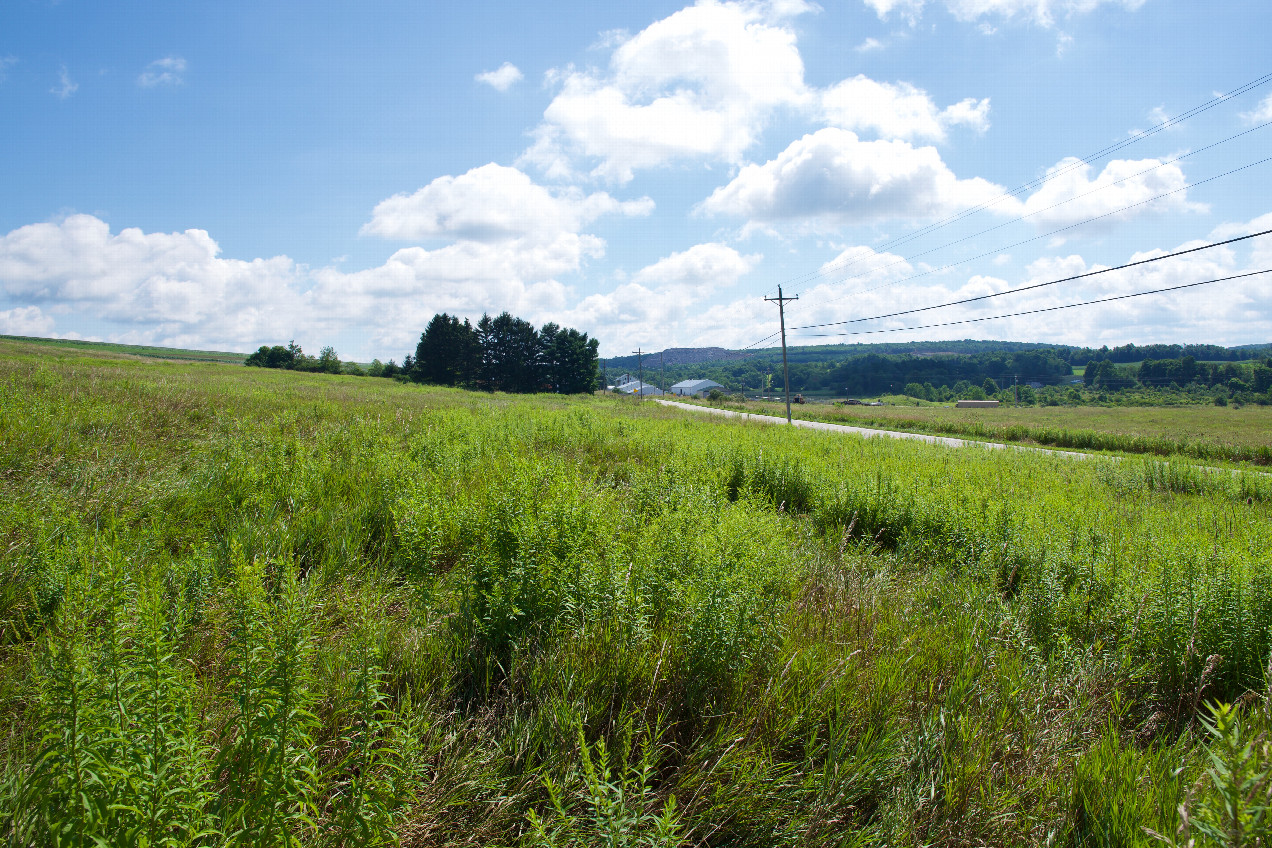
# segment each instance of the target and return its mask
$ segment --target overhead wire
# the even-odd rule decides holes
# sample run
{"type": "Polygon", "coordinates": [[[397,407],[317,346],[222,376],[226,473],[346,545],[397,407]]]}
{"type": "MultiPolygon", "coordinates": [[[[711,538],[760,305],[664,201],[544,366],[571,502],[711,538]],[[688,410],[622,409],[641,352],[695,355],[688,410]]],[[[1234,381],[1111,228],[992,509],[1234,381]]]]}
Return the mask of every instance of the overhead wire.
{"type": "MultiPolygon", "coordinates": [[[[1143,140],[1267,83],[1272,80],[1271,72],[1174,116],[1145,131],[1135,134],[1023,184],[990,200],[950,216],[913,232],[884,243],[878,250],[885,251],[945,227],[1005,200],[1042,185],[1070,171],[1143,140]]],[[[1004,223],[884,266],[877,267],[845,279],[853,279],[966,241],[1020,220],[1049,210],[1121,183],[1150,171],[1159,169],[1266,127],[1272,123],[1267,122],[1116,181],[1004,223]]],[[[1270,157],[1152,198],[966,259],[957,264],[973,261],[1106,218],[1246,169],[1270,161],[1270,157]]],[[[785,285],[809,280],[832,270],[847,268],[864,260],[856,256],[786,280],[785,285]]],[[[953,266],[948,265],[881,285],[845,294],[828,302],[834,302],[852,294],[862,294],[946,270],[953,266]]],[[[777,331],[741,349],[749,350],[779,335],[777,331]]],[[[816,303],[805,303],[804,307],[820,305],[816,303]]]]}
{"type": "Polygon", "coordinates": [[[843,332],[839,333],[807,334],[803,337],[813,338],[866,335],[932,329],[1050,312],[1123,300],[1192,288],[1251,277],[1272,272],[1271,268],[1203,281],[1145,291],[1062,305],[1015,312],[1011,313],[950,321],[919,326],[843,332]]]}
{"type": "Polygon", "coordinates": [[[1139,260],[1108,268],[1099,269],[1057,279],[993,293],[922,307],[860,318],[791,327],[790,330],[810,329],[864,322],[923,312],[987,300],[1123,270],[1130,268],[1162,261],[1271,234],[1272,229],[1262,231],[1177,251],[1171,253],[1139,260]]]}
{"type": "MultiPolygon", "coordinates": [[[[814,305],[833,303],[850,296],[867,293],[949,269],[965,263],[1086,225],[1168,197],[1272,160],[1269,157],[1205,179],[1096,216],[1092,216],[1057,229],[968,258],[914,275],[885,283],[869,288],[855,290],[814,305]]],[[[1272,125],[1270,121],[1215,143],[1159,164],[1074,197],[942,245],[874,267],[837,281],[842,283],[884,270],[899,264],[907,264],[913,260],[978,237],[1114,186],[1153,170],[1156,170],[1255,131],[1272,125]]]]}
{"type": "MultiPolygon", "coordinates": [[[[1272,72],[1262,76],[1164,121],[1147,130],[1118,141],[1084,157],[1075,159],[1063,166],[1018,186],[991,199],[949,216],[915,231],[888,241],[881,245],[880,250],[888,250],[926,235],[1044,184],[1075,169],[1089,164],[1098,159],[1141,141],[1232,99],[1272,81],[1272,72]]],[[[836,266],[832,265],[790,279],[785,283],[793,283],[809,279],[830,270],[835,270],[836,266]]],[[[849,267],[860,259],[844,260],[843,267],[849,267]]]]}
{"type": "MultiPolygon", "coordinates": [[[[791,330],[806,329],[860,322],[881,317],[891,317],[895,315],[926,311],[989,297],[995,297],[1069,281],[1087,276],[1105,273],[1198,251],[1225,244],[1267,234],[1268,230],[1259,233],[1176,252],[1158,257],[1148,259],[1057,280],[963,301],[959,301],[914,309],[883,316],[806,325],[792,327],[791,330]]],[[[1163,198],[1231,175],[1250,168],[1272,161],[1272,156],[1262,159],[1205,179],[1108,212],[1072,224],[985,252],[973,257],[963,260],[959,264],[972,261],[1042,239],[1127,211],[1127,210],[1155,202],[1163,198]]],[[[848,294],[864,294],[941,272],[954,266],[946,266],[932,269],[870,288],[856,291],[848,294]]],[[[779,331],[747,346],[744,350],[762,344],[780,333],[779,331]]],[[[848,295],[844,295],[815,305],[823,305],[841,300],[848,295]]],[[[888,265],[872,270],[883,270],[888,265]]],[[[988,232],[999,227],[995,227],[983,232],[988,232]]]]}

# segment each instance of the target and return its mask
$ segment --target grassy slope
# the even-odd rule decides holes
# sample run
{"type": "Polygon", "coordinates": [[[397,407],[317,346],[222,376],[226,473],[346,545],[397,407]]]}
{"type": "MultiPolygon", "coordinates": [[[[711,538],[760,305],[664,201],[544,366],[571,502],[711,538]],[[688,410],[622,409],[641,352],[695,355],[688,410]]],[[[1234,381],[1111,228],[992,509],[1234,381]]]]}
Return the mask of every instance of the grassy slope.
{"type": "Polygon", "coordinates": [[[7,736],[0,827],[43,845],[56,824],[66,845],[105,835],[115,844],[296,840],[303,844],[602,845],[605,830],[665,845],[1142,844],[1145,826],[1173,833],[1185,793],[1195,818],[1219,806],[1196,745],[1198,704],[1262,689],[1272,621],[1269,494],[1259,478],[1204,475],[1166,463],[1083,463],[707,422],[625,399],[484,396],[363,379],[29,351],[0,342],[0,586],[0,685],[7,736]]]}
{"type": "Polygon", "coordinates": [[[246,358],[246,354],[230,352],[189,350],[163,347],[121,344],[89,341],[0,335],[0,340],[17,345],[9,350],[22,349],[33,351],[42,348],[63,348],[80,349],[96,355],[116,354],[183,361],[197,361],[220,362],[228,364],[242,364],[246,358]]]}
{"type": "MultiPolygon", "coordinates": [[[[1001,407],[994,409],[963,409],[925,404],[919,406],[899,404],[881,407],[853,406],[836,407],[824,404],[791,405],[794,417],[858,426],[962,436],[976,439],[1166,456],[1177,455],[1210,460],[1252,461],[1261,464],[1272,462],[1272,407],[1249,406],[1241,408],[1205,406],[1163,407],[1001,407]]],[[[744,409],[770,415],[785,416],[784,404],[748,401],[744,409]]],[[[742,405],[725,401],[727,408],[743,409],[742,405]]]]}

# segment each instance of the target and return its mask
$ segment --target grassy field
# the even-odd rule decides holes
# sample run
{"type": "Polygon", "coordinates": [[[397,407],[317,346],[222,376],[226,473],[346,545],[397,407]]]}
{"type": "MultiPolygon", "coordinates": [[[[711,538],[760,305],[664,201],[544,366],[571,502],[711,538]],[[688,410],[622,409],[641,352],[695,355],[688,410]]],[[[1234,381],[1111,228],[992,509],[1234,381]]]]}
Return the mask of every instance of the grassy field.
{"type": "Polygon", "coordinates": [[[40,346],[44,348],[73,349],[80,349],[93,354],[115,354],[182,361],[202,361],[241,365],[246,360],[247,354],[231,352],[203,351],[151,346],[132,345],[101,342],[0,335],[0,341],[6,341],[22,346],[40,346]]]}
{"type": "MultiPolygon", "coordinates": [[[[1074,406],[1002,407],[990,409],[964,409],[924,403],[919,405],[895,398],[889,406],[835,406],[820,403],[792,404],[793,417],[881,429],[890,429],[946,435],[982,440],[1089,450],[1186,457],[1204,460],[1272,464],[1272,407],[1246,406],[1241,408],[1204,405],[1169,407],[1114,407],[1074,406]]],[[[785,417],[785,407],[783,403],[748,401],[744,404],[727,400],[715,405],[785,417]]]]}
{"type": "Polygon", "coordinates": [[[1149,845],[1149,828],[1177,844],[1262,845],[1271,723],[1266,675],[1272,641],[1272,487],[1262,475],[1215,473],[1160,459],[1078,463],[1043,455],[966,450],[713,421],[630,399],[490,396],[356,378],[88,355],[0,343],[0,703],[5,727],[0,829],[10,845],[504,845],[508,846],[1149,845]]]}

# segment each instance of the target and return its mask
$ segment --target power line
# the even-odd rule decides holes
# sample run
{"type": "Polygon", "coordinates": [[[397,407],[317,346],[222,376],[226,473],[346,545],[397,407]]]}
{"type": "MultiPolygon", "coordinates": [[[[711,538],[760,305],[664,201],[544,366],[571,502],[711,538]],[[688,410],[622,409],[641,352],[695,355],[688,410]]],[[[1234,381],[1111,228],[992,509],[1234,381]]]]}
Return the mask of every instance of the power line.
{"type": "MultiPolygon", "coordinates": [[[[836,281],[841,283],[934,253],[981,236],[1107,189],[1147,173],[1176,163],[1184,159],[1272,125],[1270,121],[1209,145],[1160,163],[1154,166],[1044,208],[1001,223],[964,237],[888,263],[874,267],[836,281]]],[[[1103,214],[1085,219],[1026,241],[1008,245],[970,259],[964,259],[959,264],[975,260],[996,252],[1013,248],[1023,244],[1124,212],[1137,206],[1150,204],[1165,197],[1235,173],[1239,168],[1206,179],[1103,214]]],[[[865,293],[954,267],[946,264],[941,268],[886,283],[876,287],[849,292],[822,303],[832,303],[852,295],[865,293]]],[[[1243,167],[1252,167],[1267,161],[1266,159],[1243,167]]],[[[876,252],[874,256],[882,255],[876,252]]]]}
{"type": "MultiPolygon", "coordinates": [[[[964,260],[955,264],[963,264],[981,259],[990,255],[1013,249],[1017,247],[1089,224],[1099,220],[1119,214],[1133,208],[1153,203],[1167,196],[1188,190],[1256,166],[1272,161],[1272,156],[1262,159],[1207,178],[1198,182],[1165,192],[1148,199],[1134,203],[1106,213],[1088,218],[1078,222],[1007,245],[999,247],[964,260]]],[[[923,272],[868,288],[846,293],[836,298],[819,302],[823,305],[837,302],[849,296],[868,293],[902,283],[907,282],[947,270],[957,266],[955,265],[946,265],[939,268],[934,268],[923,272]]],[[[882,270],[893,265],[901,263],[952,245],[1000,228],[1015,221],[997,225],[981,232],[941,247],[931,249],[907,258],[903,258],[870,270],[875,271],[882,270]]],[[[849,321],[824,323],[822,324],[806,325],[792,329],[804,329],[848,323],[853,323],[849,321]]],[[[1237,137],[1272,124],[1269,122],[1224,140],[1227,141],[1237,137]]],[[[757,345],[773,337],[774,334],[759,342],[753,343],[757,345]]],[[[854,276],[858,277],[870,272],[863,272],[854,276]]],[[[843,280],[853,279],[853,276],[843,280]]],[[[819,305],[815,301],[813,305],[819,305]]],[[[928,307],[929,309],[939,307],[928,307]]],[[[1109,270],[1118,270],[1114,268],[1109,270]]]]}
{"type": "Polygon", "coordinates": [[[962,299],[945,303],[862,318],[793,327],[792,330],[809,329],[863,322],[907,315],[996,298],[1126,269],[1239,242],[1266,235],[1272,234],[1272,228],[1263,231],[1178,251],[1164,255],[1136,261],[1113,267],[1102,269],[995,293],[962,299]]]}
{"type": "MultiPolygon", "coordinates": [[[[1082,158],[1074,160],[1067,165],[1018,186],[994,198],[928,225],[914,232],[885,242],[880,249],[887,250],[926,235],[993,206],[1011,197],[1019,195],[1100,158],[1115,152],[1189,119],[1231,99],[1272,81],[1272,72],[1164,121],[1148,130],[1117,142],[1082,158]]],[[[806,280],[836,267],[833,265],[784,281],[790,283],[806,280]]],[[[860,259],[846,260],[842,267],[849,267],[860,259]]]]}
{"type": "MultiPolygon", "coordinates": [[[[1152,203],[1162,198],[1227,176],[1272,161],[1272,157],[1268,157],[1205,179],[1193,184],[1169,191],[1148,199],[1072,224],[1042,234],[991,250],[965,260],[959,264],[971,262],[1002,251],[1011,249],[1079,227],[1110,216],[1118,214],[1132,208],[1152,203]]],[[[1266,234],[1268,230],[1255,234],[1196,248],[1189,249],[1166,255],[1111,268],[1063,279],[986,296],[960,301],[874,317],[867,319],[857,319],[800,326],[791,329],[807,329],[861,322],[874,319],[931,310],[974,300],[984,299],[1046,286],[1079,278],[1119,270],[1136,265],[1143,264],[1217,246],[1266,234]]],[[[933,269],[871,288],[848,293],[837,298],[821,302],[824,304],[833,303],[854,294],[863,294],[889,287],[897,284],[914,280],[955,267],[950,265],[939,268],[933,269]]],[[[746,350],[755,347],[773,338],[778,333],[774,333],[742,349],[746,350]]],[[[881,270],[896,262],[872,270],[881,270]]],[[[988,232],[999,227],[995,227],[983,232],[988,232]]],[[[909,260],[897,260],[900,262],[909,260]]]]}
{"type": "MultiPolygon", "coordinates": [[[[965,259],[954,265],[947,265],[864,289],[860,289],[823,302],[825,304],[837,302],[848,296],[868,293],[917,279],[995,254],[1059,234],[1121,213],[1140,206],[1148,205],[1164,198],[1266,163],[1272,161],[1272,157],[1267,157],[1194,183],[1177,188],[1129,205],[1010,244],[999,247],[965,259]]],[[[871,270],[877,271],[908,260],[902,259],[871,270]]],[[[934,251],[930,250],[909,258],[915,258],[934,251]]],[[[995,227],[983,232],[988,232],[999,227],[995,227]]]]}
{"type": "Polygon", "coordinates": [[[1140,297],[1208,285],[1272,272],[1272,268],[1204,281],[1087,301],[991,316],[958,320],[926,325],[898,328],[888,328],[876,330],[854,331],[838,333],[806,334],[806,337],[828,337],[864,335],[921,330],[981,322],[1043,313],[1140,297]]]}
{"type": "MultiPolygon", "coordinates": [[[[945,227],[1007,199],[1044,184],[1075,168],[1088,164],[1101,157],[1115,152],[1211,109],[1220,104],[1272,81],[1272,73],[1264,75],[1164,121],[1149,130],[1124,139],[1006,192],[991,200],[942,219],[915,232],[886,242],[877,249],[885,251],[945,227]]],[[[1268,161],[1264,159],[1141,202],[984,253],[958,263],[962,264],[1064,232],[1160,199],[1188,188],[1192,188],[1268,161]]],[[[1126,180],[1163,167],[1268,126],[1270,121],[1117,181],[1021,217],[1025,218],[1089,195],[1126,180]]],[[[871,270],[875,271],[931,253],[998,229],[1020,219],[1014,219],[975,234],[871,270]]],[[[861,262],[864,258],[853,258],[787,279],[787,283],[809,280],[830,270],[846,268],[861,262]]],[[[942,267],[871,288],[848,293],[828,302],[834,302],[850,295],[866,293],[949,269],[952,265],[942,267]]],[[[748,351],[777,336],[777,331],[743,348],[748,351]]],[[[868,271],[840,281],[863,276],[868,271]]]]}

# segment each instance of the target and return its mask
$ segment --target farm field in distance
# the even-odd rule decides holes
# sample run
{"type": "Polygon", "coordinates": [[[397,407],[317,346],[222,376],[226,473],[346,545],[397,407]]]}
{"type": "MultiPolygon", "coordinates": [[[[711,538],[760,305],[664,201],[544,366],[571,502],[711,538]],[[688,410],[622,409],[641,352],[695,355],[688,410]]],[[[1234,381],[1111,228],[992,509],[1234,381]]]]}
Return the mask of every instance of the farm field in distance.
{"type": "MultiPolygon", "coordinates": [[[[1235,826],[1258,827],[1244,800],[1269,792],[1269,654],[1272,644],[1272,479],[1257,473],[1207,472],[1179,458],[1134,457],[1078,463],[1042,454],[961,449],[715,420],[629,398],[489,395],[377,379],[96,355],[85,349],[0,341],[0,705],[4,727],[0,830],[11,845],[804,846],[1108,845],[1223,844],[1235,826]]],[[[1202,437],[1222,442],[1226,432],[1201,411],[1202,437]]],[[[1112,419],[1091,418],[1082,428],[1121,433],[1112,419]]]]}
{"type": "MultiPolygon", "coordinates": [[[[1243,462],[1265,465],[1272,462],[1272,407],[1249,405],[1238,408],[1207,405],[1167,406],[1003,406],[998,408],[960,409],[947,405],[905,403],[905,399],[890,400],[886,406],[836,406],[826,403],[791,404],[793,417],[881,429],[892,429],[1052,447],[1170,456],[1177,455],[1201,460],[1243,462]]],[[[744,405],[727,399],[712,405],[785,417],[785,403],[748,400],[744,405]]]]}
{"type": "Polygon", "coordinates": [[[247,354],[231,352],[192,350],[164,347],[122,344],[105,342],[0,335],[0,342],[7,342],[19,345],[79,349],[96,355],[111,354],[165,359],[219,362],[238,365],[243,363],[247,354]]]}

